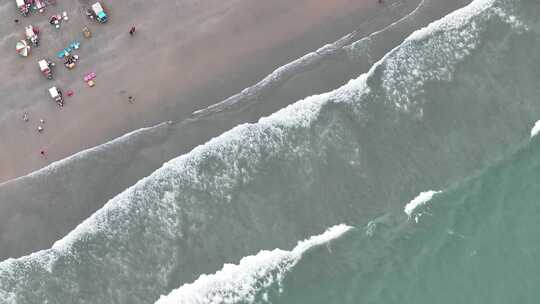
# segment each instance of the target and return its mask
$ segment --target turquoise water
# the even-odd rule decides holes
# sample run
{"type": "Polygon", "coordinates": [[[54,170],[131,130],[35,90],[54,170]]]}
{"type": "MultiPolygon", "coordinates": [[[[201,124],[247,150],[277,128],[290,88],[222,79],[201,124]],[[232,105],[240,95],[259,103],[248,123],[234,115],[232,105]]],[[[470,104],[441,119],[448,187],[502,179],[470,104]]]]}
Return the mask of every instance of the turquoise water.
{"type": "Polygon", "coordinates": [[[253,124],[242,125],[168,163],[115,198],[50,249],[0,263],[0,303],[154,303],[161,297],[161,303],[424,303],[485,303],[534,302],[538,251],[534,245],[538,162],[538,142],[529,143],[530,130],[540,117],[540,52],[540,4],[535,1],[476,0],[469,6],[412,35],[365,74],[333,92],[307,98],[253,124]],[[419,193],[430,190],[442,191],[416,209],[410,218],[403,210],[419,193]]]}
{"type": "Polygon", "coordinates": [[[538,239],[540,208],[540,137],[531,143],[527,142],[512,155],[470,177],[439,192],[408,215],[404,212],[388,213],[372,220],[364,227],[351,227],[335,226],[325,233],[316,237],[325,241],[307,240],[288,251],[276,250],[245,258],[237,265],[224,267],[219,273],[200,278],[192,284],[187,284],[160,300],[157,304],[180,303],[453,303],[536,303],[540,295],[538,284],[540,245],[538,239]]]}
{"type": "Polygon", "coordinates": [[[283,281],[283,292],[272,303],[490,303],[536,303],[540,296],[538,285],[540,246],[538,239],[540,208],[540,141],[536,142],[481,173],[445,190],[415,212],[423,213],[417,224],[404,216],[392,215],[380,219],[367,230],[359,228],[332,243],[331,249],[320,248],[305,256],[283,281]]]}

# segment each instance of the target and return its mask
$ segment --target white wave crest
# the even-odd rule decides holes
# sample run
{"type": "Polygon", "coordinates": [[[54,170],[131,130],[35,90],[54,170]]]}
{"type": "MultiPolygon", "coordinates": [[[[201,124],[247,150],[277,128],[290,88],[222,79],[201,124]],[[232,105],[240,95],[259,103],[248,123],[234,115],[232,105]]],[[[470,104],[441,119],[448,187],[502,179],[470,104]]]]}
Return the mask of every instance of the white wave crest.
{"type": "Polygon", "coordinates": [[[533,127],[530,132],[530,137],[532,138],[536,136],[540,133],[540,120],[538,120],[533,127]]]}
{"type": "Polygon", "coordinates": [[[457,65],[462,62],[476,49],[481,45],[481,35],[488,19],[497,18],[501,21],[509,24],[514,28],[523,28],[521,21],[495,5],[499,5],[501,1],[489,0],[476,0],[467,6],[453,12],[445,17],[434,22],[422,29],[416,31],[407,38],[401,45],[385,56],[384,60],[375,65],[381,65],[384,70],[382,77],[383,86],[387,98],[386,102],[394,104],[396,108],[406,112],[412,112],[420,118],[424,115],[422,106],[425,102],[423,97],[424,89],[424,84],[430,81],[451,81],[457,65]]]}
{"type": "Polygon", "coordinates": [[[273,284],[279,284],[287,273],[298,263],[304,253],[310,249],[327,243],[338,238],[351,229],[352,227],[342,224],[330,228],[324,233],[300,242],[291,252],[278,249],[270,251],[261,251],[255,255],[242,258],[238,265],[227,264],[219,271],[211,275],[202,275],[192,283],[184,285],[159,299],[155,304],[176,304],[181,303],[202,304],[250,302],[254,302],[259,292],[264,292],[260,295],[263,300],[267,297],[263,290],[273,284]]]}
{"type": "Polygon", "coordinates": [[[421,214],[415,214],[415,210],[420,206],[424,205],[432,199],[434,195],[435,195],[442,192],[440,191],[429,190],[429,191],[422,192],[412,200],[404,207],[404,211],[408,216],[410,219],[414,214],[414,219],[417,223],[421,214]]]}

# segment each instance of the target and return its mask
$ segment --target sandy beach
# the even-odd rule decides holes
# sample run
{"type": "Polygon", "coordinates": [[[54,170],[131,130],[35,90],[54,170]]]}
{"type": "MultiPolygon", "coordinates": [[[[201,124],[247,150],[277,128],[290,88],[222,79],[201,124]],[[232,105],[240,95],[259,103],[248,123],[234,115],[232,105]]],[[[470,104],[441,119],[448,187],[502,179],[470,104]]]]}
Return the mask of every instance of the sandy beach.
{"type": "Polygon", "coordinates": [[[57,5],[48,7],[44,14],[33,14],[27,18],[19,16],[14,3],[9,2],[0,7],[1,26],[0,64],[4,72],[0,76],[0,182],[23,175],[84,149],[106,142],[127,132],[168,120],[177,120],[187,116],[194,111],[216,102],[250,85],[279,66],[303,54],[352,30],[357,19],[364,16],[368,21],[378,14],[388,16],[411,1],[386,1],[383,6],[375,1],[354,1],[350,0],[328,1],[318,0],[257,2],[245,0],[215,1],[137,1],[105,3],[111,19],[107,24],[92,23],[83,15],[87,5],[85,1],[70,3],[59,0],[57,5]],[[29,23],[41,29],[41,45],[26,58],[18,56],[14,50],[15,42],[24,35],[24,27],[29,23]],[[79,65],[73,70],[66,70],[54,54],[75,39],[81,42],[79,65]],[[54,85],[65,91],[69,89],[74,91],[74,96],[66,98],[66,105],[59,109],[49,97],[47,89],[54,85]],[[38,72],[37,61],[43,58],[53,58],[57,63],[54,80],[48,81],[38,72]],[[65,10],[71,18],[58,31],[48,24],[48,16],[65,10]],[[82,80],[84,73],[95,72],[97,76],[95,88],[89,88],[82,80]],[[90,40],[83,39],[81,31],[82,26],[89,26],[94,35],[90,40]],[[308,43],[301,40],[307,35],[313,36],[314,29],[322,33],[308,43]],[[45,119],[44,132],[38,133],[36,129],[40,119],[45,119]],[[199,97],[195,103],[191,97],[202,93],[206,94],[205,103],[199,97]],[[138,29],[133,38],[127,33],[132,24],[138,29]],[[25,123],[21,117],[26,110],[31,120],[25,123]],[[40,155],[41,149],[47,151],[46,159],[40,155]],[[127,96],[133,96],[134,103],[130,103],[127,96]],[[339,26],[324,26],[342,22],[339,26]]]}
{"type": "MultiPolygon", "coordinates": [[[[239,72],[210,77],[206,85],[189,91],[189,95],[178,95],[176,101],[170,96],[170,109],[162,118],[170,117],[179,123],[162,125],[125,136],[98,148],[79,153],[67,160],[21,178],[0,185],[0,258],[13,257],[48,247],[101,207],[111,198],[160,167],[163,163],[188,151],[238,124],[255,121],[306,96],[330,90],[367,71],[372,64],[397,45],[411,32],[465,4],[469,0],[460,0],[452,3],[442,0],[426,0],[416,9],[417,2],[371,9],[361,9],[337,19],[329,19],[294,39],[268,50],[260,50],[243,64],[229,67],[239,72]],[[267,75],[266,68],[275,69],[274,62],[289,63],[278,57],[311,58],[304,63],[295,62],[287,77],[253,95],[243,93],[229,97],[266,76],[275,80],[274,73],[267,75]],[[211,108],[214,114],[205,114],[201,117],[186,119],[194,111],[227,98],[236,101],[237,106],[224,108],[220,106],[211,108]],[[362,56],[348,56],[352,42],[362,56]],[[308,55],[333,39],[339,41],[308,55]]],[[[42,92],[38,104],[49,109],[52,114],[71,120],[72,125],[79,126],[81,119],[100,114],[114,123],[121,117],[133,125],[150,123],[139,118],[160,107],[156,104],[139,103],[140,98],[130,91],[137,99],[133,105],[127,102],[128,91],[116,93],[119,112],[95,111],[77,113],[65,117],[64,112],[70,105],[60,110],[47,97],[46,92],[42,92]],[[126,111],[140,108],[140,112],[134,114],[126,111]]],[[[15,134],[27,134],[16,142],[20,145],[34,143],[27,137],[46,138],[47,133],[38,135],[31,123],[25,124],[18,113],[12,113],[15,134]]],[[[62,130],[71,137],[52,137],[63,141],[71,140],[83,147],[89,144],[86,132],[62,130]]],[[[91,93],[108,85],[99,79],[97,87],[90,89],[78,84],[82,91],[91,93]]],[[[90,105],[76,103],[73,96],[73,106],[89,107],[101,99],[89,101],[90,105]]],[[[102,119],[96,118],[90,125],[99,129],[102,119]]],[[[32,66],[37,81],[46,81],[32,66]]],[[[42,166],[46,162],[35,157],[35,164],[42,166]]],[[[44,82],[44,91],[50,82],[44,82]]],[[[127,82],[119,82],[124,87],[127,82]]],[[[22,106],[14,108],[22,111],[22,106]]],[[[22,156],[16,157],[24,162],[22,156]]],[[[116,132],[125,131],[120,128],[116,132]]],[[[114,88],[114,83],[108,86],[114,88]]]]}

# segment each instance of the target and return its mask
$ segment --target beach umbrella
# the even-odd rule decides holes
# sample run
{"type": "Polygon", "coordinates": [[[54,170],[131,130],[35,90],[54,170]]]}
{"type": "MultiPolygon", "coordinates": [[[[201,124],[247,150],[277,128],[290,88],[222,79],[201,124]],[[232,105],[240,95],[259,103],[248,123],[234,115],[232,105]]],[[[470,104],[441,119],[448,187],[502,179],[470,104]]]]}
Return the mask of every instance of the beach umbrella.
{"type": "Polygon", "coordinates": [[[29,55],[30,51],[30,47],[26,41],[25,40],[21,40],[17,42],[16,46],[16,50],[21,56],[25,57],[29,55]]]}

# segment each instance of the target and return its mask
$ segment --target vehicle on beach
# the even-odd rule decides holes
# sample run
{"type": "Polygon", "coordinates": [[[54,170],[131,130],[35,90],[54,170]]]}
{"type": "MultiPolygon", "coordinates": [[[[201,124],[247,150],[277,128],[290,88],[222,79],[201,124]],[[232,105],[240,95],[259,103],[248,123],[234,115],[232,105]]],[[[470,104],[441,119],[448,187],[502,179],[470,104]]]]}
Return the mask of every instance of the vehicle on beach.
{"type": "Polygon", "coordinates": [[[27,17],[30,11],[31,3],[27,3],[27,1],[23,0],[16,0],[16,3],[17,7],[23,16],[27,17]]]}
{"type": "Polygon", "coordinates": [[[29,15],[32,8],[37,11],[42,12],[40,13],[44,12],[45,8],[50,5],[54,5],[56,4],[56,0],[15,0],[17,8],[18,8],[21,13],[25,17],[29,15]]]}
{"type": "Polygon", "coordinates": [[[52,70],[55,65],[51,60],[47,59],[43,59],[38,62],[38,63],[40,70],[42,73],[47,79],[51,80],[53,79],[53,75],[52,70]]]}
{"type": "Polygon", "coordinates": [[[37,47],[39,44],[39,39],[38,35],[39,33],[39,29],[32,26],[33,25],[29,25],[25,27],[25,35],[27,40],[35,47],[37,47]]]}
{"type": "Polygon", "coordinates": [[[87,16],[91,19],[96,20],[100,23],[106,23],[108,20],[108,16],[106,12],[104,10],[100,2],[95,2],[97,3],[92,4],[91,8],[87,12],[87,16]]]}
{"type": "Polygon", "coordinates": [[[58,106],[62,107],[64,104],[63,96],[61,91],[56,87],[52,87],[50,88],[49,89],[49,93],[51,97],[56,103],[58,106]]]}

